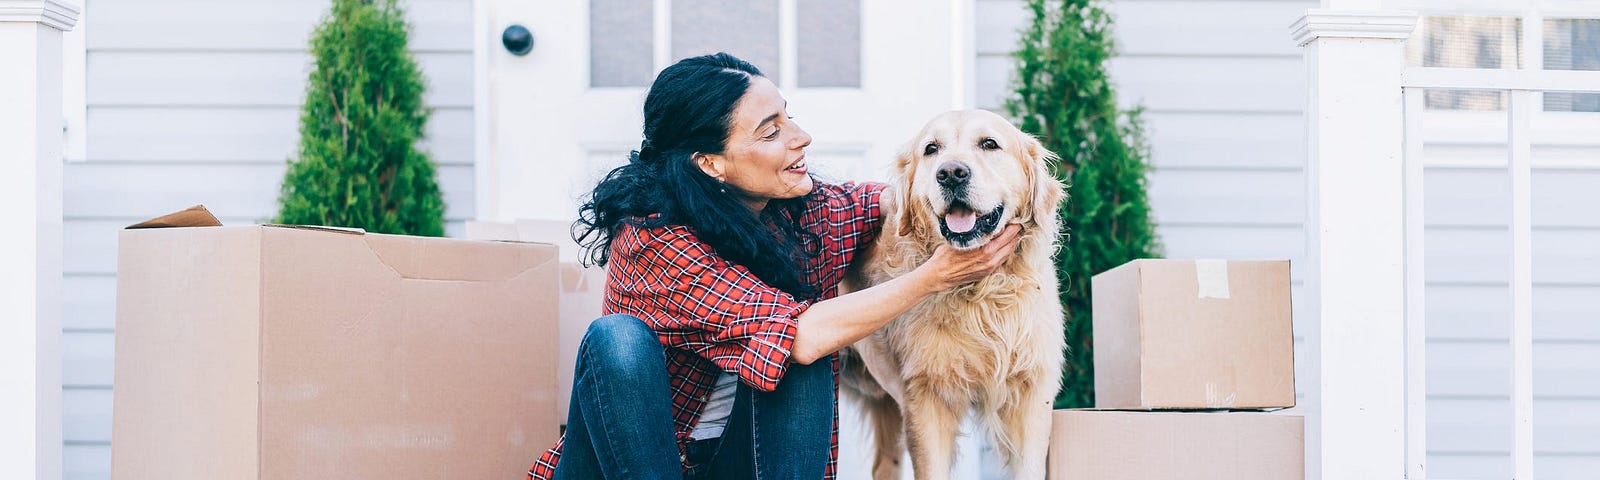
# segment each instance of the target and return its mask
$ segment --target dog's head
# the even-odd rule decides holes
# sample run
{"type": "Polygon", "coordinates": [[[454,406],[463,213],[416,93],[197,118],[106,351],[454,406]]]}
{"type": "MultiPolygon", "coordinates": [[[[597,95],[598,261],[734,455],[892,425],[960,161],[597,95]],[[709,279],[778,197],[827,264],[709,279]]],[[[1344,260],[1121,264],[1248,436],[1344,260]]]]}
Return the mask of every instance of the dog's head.
{"type": "Polygon", "coordinates": [[[931,120],[897,158],[895,184],[899,197],[894,208],[901,237],[919,229],[925,232],[937,231],[944,241],[959,249],[976,248],[988,243],[1006,223],[1020,223],[1026,228],[1052,224],[1065,189],[1048,170],[1048,163],[1056,158],[1038,140],[1022,132],[998,114],[984,110],[949,111],[931,120]]]}

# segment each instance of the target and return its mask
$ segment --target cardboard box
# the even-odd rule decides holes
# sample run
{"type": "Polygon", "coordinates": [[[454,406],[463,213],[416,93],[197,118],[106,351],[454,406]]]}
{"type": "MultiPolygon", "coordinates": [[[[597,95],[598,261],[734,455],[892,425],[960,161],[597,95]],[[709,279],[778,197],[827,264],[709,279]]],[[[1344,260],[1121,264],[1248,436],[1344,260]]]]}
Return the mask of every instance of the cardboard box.
{"type": "Polygon", "coordinates": [[[557,365],[558,397],[558,413],[560,421],[564,426],[568,415],[577,350],[590,323],[601,316],[604,299],[607,270],[599,267],[584,267],[580,261],[581,250],[570,234],[571,222],[544,220],[519,220],[515,222],[482,222],[470,221],[466,223],[465,234],[468,239],[549,243],[558,247],[561,261],[559,267],[560,288],[558,329],[559,357],[557,365]]]}
{"type": "Polygon", "coordinates": [[[1048,463],[1048,478],[1055,480],[1299,480],[1304,478],[1304,418],[1297,415],[1255,412],[1155,412],[1076,410],[1059,410],[1053,413],[1053,430],[1048,463]]]}
{"type": "Polygon", "coordinates": [[[1295,406],[1290,270],[1286,261],[1159,260],[1136,260],[1092,277],[1092,287],[1096,407],[1103,409],[1220,409],[1283,408],[1295,406]]]}
{"type": "Polygon", "coordinates": [[[124,230],[119,240],[112,479],[515,478],[556,438],[555,379],[556,254],[554,246],[385,235],[305,227],[251,226],[124,230]]]}

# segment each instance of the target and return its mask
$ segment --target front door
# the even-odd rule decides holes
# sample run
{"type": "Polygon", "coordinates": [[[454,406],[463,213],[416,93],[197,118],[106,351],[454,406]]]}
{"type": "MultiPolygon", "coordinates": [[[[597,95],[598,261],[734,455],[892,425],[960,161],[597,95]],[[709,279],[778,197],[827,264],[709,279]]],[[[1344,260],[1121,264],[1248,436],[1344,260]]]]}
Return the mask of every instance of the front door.
{"type": "Polygon", "coordinates": [[[753,63],[779,86],[798,122],[815,138],[807,154],[812,171],[825,181],[883,179],[894,153],[932,116],[967,104],[970,16],[960,13],[967,1],[885,0],[478,0],[479,32],[477,219],[499,221],[522,219],[574,220],[579,199],[608,170],[623,163],[641,139],[643,97],[656,72],[682,58],[724,50],[753,63]],[[502,45],[502,33],[519,24],[533,35],[533,47],[524,55],[515,55],[502,45]]]}

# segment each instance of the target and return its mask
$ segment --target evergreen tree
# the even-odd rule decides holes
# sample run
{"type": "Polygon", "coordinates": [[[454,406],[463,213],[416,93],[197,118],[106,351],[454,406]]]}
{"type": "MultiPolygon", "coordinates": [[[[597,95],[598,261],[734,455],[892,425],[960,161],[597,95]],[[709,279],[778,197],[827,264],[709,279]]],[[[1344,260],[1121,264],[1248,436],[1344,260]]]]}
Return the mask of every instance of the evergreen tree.
{"type": "Polygon", "coordinates": [[[1062,289],[1060,297],[1068,316],[1064,333],[1068,350],[1062,389],[1056,400],[1056,408],[1093,407],[1094,397],[1090,277],[1134,259],[1154,257],[1160,252],[1146,195],[1146,160],[1149,156],[1139,110],[1120,111],[1105,64],[1114,54],[1111,18],[1096,1],[1084,0],[1028,0],[1032,21],[1022,32],[1019,48],[1013,55],[1016,60],[1015,92],[1006,102],[1006,109],[1023,130],[1038,136],[1045,146],[1062,157],[1054,173],[1069,186],[1068,200],[1060,211],[1064,246],[1056,255],[1057,273],[1062,289]]]}
{"type": "Polygon", "coordinates": [[[281,190],[279,223],[359,227],[372,232],[434,236],[443,236],[443,201],[429,156],[414,146],[423,135],[429,112],[424,106],[422,97],[425,87],[419,67],[407,49],[409,28],[395,0],[332,0],[332,10],[315,29],[310,42],[316,65],[311,73],[300,120],[300,146],[298,158],[291,160],[281,190]]]}

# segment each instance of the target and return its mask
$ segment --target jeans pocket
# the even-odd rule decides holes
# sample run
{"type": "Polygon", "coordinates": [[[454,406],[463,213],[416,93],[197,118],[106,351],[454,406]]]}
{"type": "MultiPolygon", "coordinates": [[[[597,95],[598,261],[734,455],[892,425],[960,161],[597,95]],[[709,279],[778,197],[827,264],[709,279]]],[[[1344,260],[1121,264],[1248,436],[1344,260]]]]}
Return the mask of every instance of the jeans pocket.
{"type": "Polygon", "coordinates": [[[685,479],[696,479],[701,478],[710,473],[709,470],[721,443],[720,438],[693,440],[685,446],[684,460],[688,468],[685,474],[685,479]]]}

